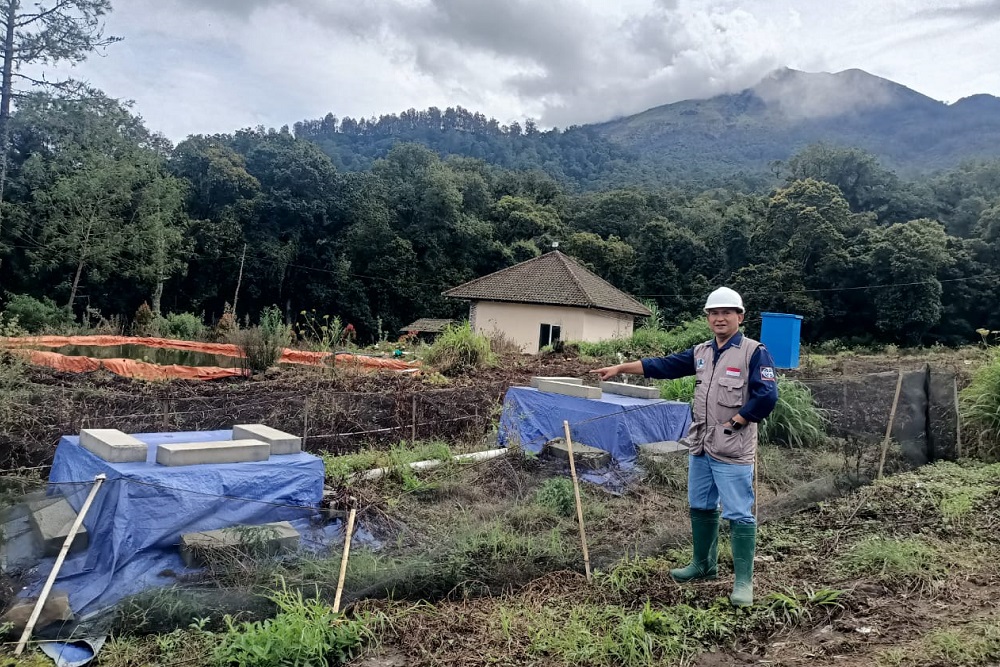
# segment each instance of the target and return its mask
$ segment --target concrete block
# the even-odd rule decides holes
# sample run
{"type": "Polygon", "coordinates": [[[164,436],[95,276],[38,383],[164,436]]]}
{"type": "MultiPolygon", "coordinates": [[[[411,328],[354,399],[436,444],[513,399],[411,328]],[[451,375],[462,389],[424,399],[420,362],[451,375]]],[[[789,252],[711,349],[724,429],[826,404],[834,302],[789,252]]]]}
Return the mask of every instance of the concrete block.
{"type": "Polygon", "coordinates": [[[251,551],[251,555],[272,556],[282,552],[294,550],[299,546],[300,534],[289,522],[284,521],[253,526],[237,526],[216,530],[182,534],[180,542],[180,555],[188,567],[194,567],[204,563],[206,552],[223,552],[227,550],[251,551]]]}
{"type": "MultiPolygon", "coordinates": [[[[610,465],[611,461],[610,453],[574,440],[573,445],[573,451],[574,461],[576,466],[598,469],[610,465]]],[[[558,438],[545,444],[543,454],[547,457],[569,461],[569,449],[564,438],[558,438]]]]}
{"type": "Polygon", "coordinates": [[[600,388],[591,386],[572,384],[564,382],[549,380],[539,380],[537,389],[540,391],[590,399],[598,399],[602,397],[602,392],[600,388]]]}
{"type": "Polygon", "coordinates": [[[194,443],[175,443],[158,445],[156,452],[156,463],[166,466],[180,466],[206,464],[216,464],[265,461],[270,457],[270,446],[266,443],[255,440],[234,440],[194,443]]]}
{"type": "MultiPolygon", "coordinates": [[[[35,627],[36,631],[58,622],[64,623],[74,621],[74,615],[70,606],[67,592],[53,588],[45,602],[35,627]]],[[[0,617],[0,626],[11,622],[14,633],[22,633],[37,602],[37,597],[19,600],[0,617]]]]}
{"type": "Polygon", "coordinates": [[[80,433],[80,444],[86,449],[106,461],[113,463],[146,462],[148,453],[148,445],[137,439],[116,429],[83,429],[80,433]]]}
{"type": "Polygon", "coordinates": [[[539,381],[556,381],[579,385],[583,385],[583,380],[578,378],[549,376],[537,376],[531,378],[530,386],[537,389],[539,381]]]}
{"type": "Polygon", "coordinates": [[[662,442],[646,443],[638,445],[640,453],[650,457],[653,461],[661,461],[681,455],[686,455],[689,451],[688,447],[676,441],[660,441],[662,442]]]}
{"type": "Polygon", "coordinates": [[[270,455],[283,455],[299,453],[302,447],[302,438],[295,436],[261,424],[234,425],[233,432],[233,440],[250,439],[256,440],[270,444],[270,455]]]}
{"type": "MultiPolygon", "coordinates": [[[[78,515],[69,504],[65,498],[49,499],[33,502],[28,504],[30,521],[33,529],[41,544],[45,556],[54,556],[58,554],[78,515]]],[[[71,546],[70,554],[87,549],[89,541],[88,535],[85,527],[81,525],[71,546]]]]}
{"type": "Polygon", "coordinates": [[[644,399],[656,399],[660,398],[660,391],[658,387],[643,386],[616,382],[602,382],[600,386],[604,392],[644,399]]]}

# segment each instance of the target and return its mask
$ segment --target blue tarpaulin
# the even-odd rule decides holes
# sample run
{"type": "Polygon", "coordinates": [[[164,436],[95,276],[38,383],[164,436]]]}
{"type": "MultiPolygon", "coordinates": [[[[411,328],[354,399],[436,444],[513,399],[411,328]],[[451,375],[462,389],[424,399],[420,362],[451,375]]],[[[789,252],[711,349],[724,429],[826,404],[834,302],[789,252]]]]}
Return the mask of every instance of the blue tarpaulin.
{"type": "MultiPolygon", "coordinates": [[[[96,476],[103,472],[107,477],[84,521],[90,543],[87,549],[66,559],[54,587],[68,592],[71,606],[78,615],[102,609],[126,596],[152,587],[174,584],[176,575],[188,572],[180,559],[178,545],[181,534],[240,525],[256,525],[278,521],[291,521],[302,534],[303,545],[309,547],[309,540],[325,541],[329,526],[313,525],[323,493],[324,467],[322,460],[306,453],[270,457],[267,461],[232,464],[214,464],[168,467],[155,464],[155,445],[162,443],[204,442],[233,439],[231,430],[222,431],[139,434],[133,436],[149,445],[149,455],[145,463],[109,463],[80,446],[78,436],[64,436],[58,444],[50,476],[50,493],[64,495],[76,512],[80,510],[96,476]]],[[[50,562],[41,567],[34,588],[40,586],[51,566],[50,562]]]]}
{"type": "Polygon", "coordinates": [[[511,387],[505,395],[498,436],[501,446],[517,443],[528,451],[539,452],[547,441],[564,437],[563,420],[569,420],[571,435],[574,441],[609,452],[617,464],[628,464],[636,459],[637,445],[654,442],[679,440],[687,433],[691,420],[690,404],[660,399],[642,399],[607,393],[600,399],[586,399],[539,391],[529,387],[511,387]]]}

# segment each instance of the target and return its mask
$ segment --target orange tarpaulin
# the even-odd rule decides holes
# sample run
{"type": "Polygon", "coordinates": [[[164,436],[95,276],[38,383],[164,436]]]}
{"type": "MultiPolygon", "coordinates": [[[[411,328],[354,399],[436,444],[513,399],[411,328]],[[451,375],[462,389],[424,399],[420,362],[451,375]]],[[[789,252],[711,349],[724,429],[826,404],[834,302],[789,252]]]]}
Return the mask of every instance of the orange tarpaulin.
{"type": "MultiPolygon", "coordinates": [[[[23,351],[32,363],[70,372],[91,372],[101,368],[120,375],[143,379],[168,379],[173,378],[206,380],[243,375],[242,369],[210,366],[159,365],[130,359],[98,359],[82,356],[69,356],[47,351],[29,349],[23,351]]],[[[243,357],[238,347],[232,344],[214,343],[145,337],[103,336],[39,336],[35,337],[0,338],[0,348],[21,348],[79,346],[105,347],[123,345],[134,345],[154,348],[173,349],[236,357],[243,357]]],[[[279,362],[312,365],[326,365],[332,356],[336,365],[346,365],[363,370],[387,370],[402,371],[418,369],[419,363],[342,353],[338,354],[289,349],[285,348],[279,362]]]]}
{"type": "Polygon", "coordinates": [[[97,359],[81,356],[69,356],[51,352],[35,350],[23,350],[19,353],[26,355],[32,363],[60,370],[74,372],[92,372],[102,368],[115,374],[139,379],[150,380],[182,379],[209,380],[242,375],[243,371],[239,368],[199,367],[175,365],[159,365],[125,358],[109,359],[97,359]]]}

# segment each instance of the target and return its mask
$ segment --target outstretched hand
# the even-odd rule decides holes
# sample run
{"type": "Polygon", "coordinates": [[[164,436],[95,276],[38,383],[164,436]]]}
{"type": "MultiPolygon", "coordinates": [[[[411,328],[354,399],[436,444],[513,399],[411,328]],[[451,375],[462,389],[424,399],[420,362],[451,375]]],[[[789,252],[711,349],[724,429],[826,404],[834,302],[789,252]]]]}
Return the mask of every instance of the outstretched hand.
{"type": "Polygon", "coordinates": [[[620,374],[620,367],[616,365],[614,366],[604,367],[590,371],[591,373],[598,374],[602,381],[608,381],[620,374]]]}

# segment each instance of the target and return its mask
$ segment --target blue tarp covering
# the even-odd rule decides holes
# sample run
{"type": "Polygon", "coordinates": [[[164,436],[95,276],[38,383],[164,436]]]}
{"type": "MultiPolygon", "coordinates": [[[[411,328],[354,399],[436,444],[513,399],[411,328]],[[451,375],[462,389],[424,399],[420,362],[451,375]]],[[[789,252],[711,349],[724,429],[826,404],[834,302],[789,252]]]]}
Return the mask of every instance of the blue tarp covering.
{"type": "Polygon", "coordinates": [[[569,421],[572,440],[609,452],[618,465],[631,463],[636,457],[637,446],[641,444],[679,439],[686,435],[691,421],[690,406],[686,403],[656,399],[641,399],[605,393],[601,399],[586,399],[539,391],[529,387],[511,387],[505,396],[498,437],[502,447],[516,441],[527,451],[539,452],[547,441],[564,437],[563,420],[569,421]]]}
{"type": "MultiPolygon", "coordinates": [[[[149,445],[148,462],[118,464],[106,462],[80,446],[78,436],[65,436],[59,442],[50,476],[50,493],[64,495],[78,512],[99,472],[108,475],[83,523],[89,534],[89,548],[66,559],[54,587],[69,592],[71,606],[78,615],[102,609],[126,596],[152,587],[173,584],[175,575],[186,572],[177,547],[182,533],[289,520],[302,534],[303,545],[309,547],[309,541],[324,541],[331,526],[311,526],[323,495],[324,467],[322,460],[307,453],[277,456],[261,462],[170,467],[155,464],[155,445],[162,443],[204,442],[232,439],[232,431],[226,431],[138,434],[134,436],[149,445]]],[[[33,588],[39,588],[52,564],[48,561],[42,568],[33,588]]]]}

